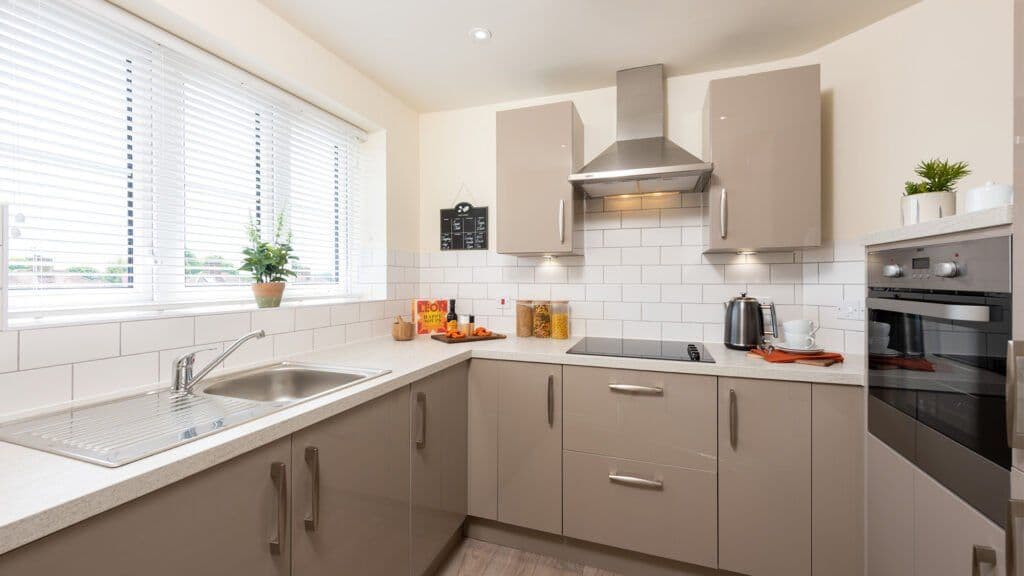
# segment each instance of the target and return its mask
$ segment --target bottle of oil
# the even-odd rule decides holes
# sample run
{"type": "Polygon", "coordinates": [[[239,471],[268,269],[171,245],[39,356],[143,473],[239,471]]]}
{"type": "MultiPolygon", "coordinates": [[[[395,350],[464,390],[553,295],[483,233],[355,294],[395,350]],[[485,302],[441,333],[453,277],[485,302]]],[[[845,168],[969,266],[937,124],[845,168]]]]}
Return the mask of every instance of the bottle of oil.
{"type": "Polygon", "coordinates": [[[450,332],[458,330],[458,317],[455,311],[455,299],[450,299],[448,303],[448,313],[446,317],[446,329],[450,332]]]}

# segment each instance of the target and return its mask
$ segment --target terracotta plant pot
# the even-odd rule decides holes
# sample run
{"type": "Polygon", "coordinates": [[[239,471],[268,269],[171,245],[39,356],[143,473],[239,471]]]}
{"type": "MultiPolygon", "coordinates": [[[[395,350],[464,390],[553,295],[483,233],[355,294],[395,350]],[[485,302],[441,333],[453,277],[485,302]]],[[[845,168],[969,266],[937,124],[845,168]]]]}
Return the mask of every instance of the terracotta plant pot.
{"type": "Polygon", "coordinates": [[[281,304],[282,297],[286,284],[285,282],[268,282],[264,283],[257,283],[252,285],[252,289],[258,308],[268,308],[277,307],[281,304]]]}

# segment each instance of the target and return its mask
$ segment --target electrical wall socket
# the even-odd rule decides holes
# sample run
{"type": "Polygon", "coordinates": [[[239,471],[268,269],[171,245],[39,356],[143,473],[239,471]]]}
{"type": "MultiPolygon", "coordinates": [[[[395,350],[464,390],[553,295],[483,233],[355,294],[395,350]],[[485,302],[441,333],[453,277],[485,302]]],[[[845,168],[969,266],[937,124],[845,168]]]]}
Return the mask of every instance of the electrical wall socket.
{"type": "Polygon", "coordinates": [[[853,320],[864,321],[866,310],[864,301],[860,300],[846,300],[839,308],[837,318],[845,320],[853,320]]]}

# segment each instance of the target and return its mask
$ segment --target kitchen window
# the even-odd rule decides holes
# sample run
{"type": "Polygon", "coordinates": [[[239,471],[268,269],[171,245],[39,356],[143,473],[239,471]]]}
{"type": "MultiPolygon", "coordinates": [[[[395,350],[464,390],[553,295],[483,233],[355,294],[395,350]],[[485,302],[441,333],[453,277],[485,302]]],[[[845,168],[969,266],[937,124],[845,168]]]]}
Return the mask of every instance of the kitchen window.
{"type": "Polygon", "coordinates": [[[293,236],[298,276],[290,283],[289,296],[339,296],[351,294],[359,216],[358,187],[363,131],[224,62],[170,48],[82,6],[60,0],[8,0],[0,3],[0,202],[8,203],[8,308],[12,316],[59,310],[76,312],[129,307],[161,308],[250,299],[250,278],[238,269],[247,240],[246,225],[253,221],[268,238],[278,216],[284,212],[293,236]]]}

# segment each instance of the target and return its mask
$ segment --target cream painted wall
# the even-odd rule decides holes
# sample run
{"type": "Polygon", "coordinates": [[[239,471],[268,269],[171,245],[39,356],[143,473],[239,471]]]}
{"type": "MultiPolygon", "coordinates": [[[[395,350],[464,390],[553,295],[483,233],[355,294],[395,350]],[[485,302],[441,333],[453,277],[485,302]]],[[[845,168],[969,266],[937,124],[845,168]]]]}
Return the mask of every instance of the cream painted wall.
{"type": "MultiPolygon", "coordinates": [[[[370,143],[378,150],[382,139],[386,141],[387,248],[402,250],[416,250],[418,241],[419,212],[418,159],[418,113],[356,69],[285,21],[257,0],[109,0],[115,4],[188,41],[371,132],[386,132],[386,136],[376,133],[370,143]]],[[[383,247],[383,237],[368,238],[373,246],[383,247]]],[[[371,232],[381,227],[369,227],[371,232]]]]}
{"type": "MultiPolygon", "coordinates": [[[[1012,0],[926,0],[805,56],[761,65],[667,79],[668,135],[693,153],[701,154],[701,114],[707,83],[713,78],[813,63],[822,64],[824,144],[823,148],[824,238],[844,242],[868,232],[898,226],[898,199],[905,180],[913,177],[912,168],[921,159],[937,155],[970,162],[974,173],[963,182],[962,190],[989,180],[1012,182],[1012,0]]],[[[495,193],[495,154],[494,113],[498,110],[569,99],[574,100],[585,125],[585,156],[589,160],[614,140],[615,88],[611,88],[421,115],[420,120],[420,250],[429,251],[438,249],[438,210],[463,200],[494,207],[495,193]]]]}

